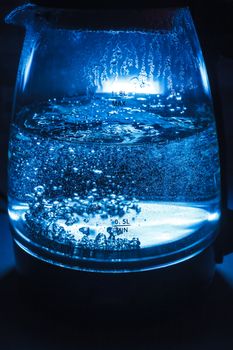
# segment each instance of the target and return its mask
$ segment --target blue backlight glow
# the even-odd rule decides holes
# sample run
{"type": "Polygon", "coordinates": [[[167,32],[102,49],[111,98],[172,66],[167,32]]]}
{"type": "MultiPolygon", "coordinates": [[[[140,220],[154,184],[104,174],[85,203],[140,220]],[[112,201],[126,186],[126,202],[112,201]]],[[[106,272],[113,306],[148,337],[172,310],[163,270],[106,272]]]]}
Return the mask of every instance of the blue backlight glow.
{"type": "Polygon", "coordinates": [[[145,81],[141,81],[136,77],[134,77],[130,79],[122,79],[124,78],[104,81],[102,87],[99,88],[97,92],[110,93],[112,92],[117,93],[123,92],[128,93],[151,94],[160,94],[162,93],[162,89],[160,83],[157,81],[149,80],[145,81]]]}

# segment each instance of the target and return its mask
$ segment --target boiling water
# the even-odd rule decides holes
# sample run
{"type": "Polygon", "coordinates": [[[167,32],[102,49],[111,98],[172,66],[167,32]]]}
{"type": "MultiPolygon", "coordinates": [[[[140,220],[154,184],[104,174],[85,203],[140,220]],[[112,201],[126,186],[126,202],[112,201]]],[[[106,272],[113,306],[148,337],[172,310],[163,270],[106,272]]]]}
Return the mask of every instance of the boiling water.
{"type": "Polygon", "coordinates": [[[92,100],[53,100],[23,109],[17,114],[12,128],[9,152],[9,213],[13,227],[25,246],[29,242],[42,249],[74,258],[80,256],[87,258],[109,259],[113,257],[122,258],[122,252],[130,252],[130,257],[143,257],[143,252],[151,252],[145,254],[171,254],[172,250],[185,249],[196,242],[209,242],[214,233],[219,216],[219,175],[218,152],[215,129],[211,112],[206,105],[195,106],[187,111],[179,94],[162,100],[161,96],[152,96],[124,99],[111,96],[100,96],[92,100]]]}

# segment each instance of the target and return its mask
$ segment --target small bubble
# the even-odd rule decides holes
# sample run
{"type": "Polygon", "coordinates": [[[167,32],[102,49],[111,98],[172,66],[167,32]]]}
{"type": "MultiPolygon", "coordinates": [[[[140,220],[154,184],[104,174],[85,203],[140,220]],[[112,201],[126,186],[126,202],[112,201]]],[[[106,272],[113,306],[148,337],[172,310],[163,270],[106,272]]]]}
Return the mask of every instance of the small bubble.
{"type": "Polygon", "coordinates": [[[102,220],[103,219],[107,219],[108,218],[108,214],[105,212],[104,211],[101,215],[102,220]]]}
{"type": "Polygon", "coordinates": [[[71,147],[69,147],[68,150],[69,153],[74,154],[75,152],[73,148],[71,147]]]}
{"type": "Polygon", "coordinates": [[[94,169],[93,168],[93,172],[97,174],[102,174],[104,172],[102,170],[94,169]]]}
{"type": "Polygon", "coordinates": [[[113,234],[113,228],[111,227],[107,227],[106,231],[111,235],[113,234]]]}
{"type": "Polygon", "coordinates": [[[37,186],[34,188],[34,192],[35,191],[37,195],[41,196],[45,191],[44,187],[40,185],[41,186],[37,186]]]}
{"type": "Polygon", "coordinates": [[[140,248],[140,243],[139,239],[134,237],[130,242],[130,244],[131,248],[136,249],[140,248]]]}
{"type": "Polygon", "coordinates": [[[86,200],[80,200],[80,203],[85,206],[86,206],[90,203],[89,202],[86,198],[86,200]]]}
{"type": "Polygon", "coordinates": [[[90,248],[90,242],[87,236],[85,234],[85,237],[84,235],[80,241],[80,245],[81,243],[82,248],[90,248]]]}
{"type": "Polygon", "coordinates": [[[103,233],[99,233],[96,237],[94,241],[96,248],[101,249],[106,249],[107,247],[107,242],[106,237],[103,233]]]}
{"type": "Polygon", "coordinates": [[[87,236],[90,234],[90,230],[89,227],[83,227],[79,228],[79,231],[85,235],[87,236]]]}

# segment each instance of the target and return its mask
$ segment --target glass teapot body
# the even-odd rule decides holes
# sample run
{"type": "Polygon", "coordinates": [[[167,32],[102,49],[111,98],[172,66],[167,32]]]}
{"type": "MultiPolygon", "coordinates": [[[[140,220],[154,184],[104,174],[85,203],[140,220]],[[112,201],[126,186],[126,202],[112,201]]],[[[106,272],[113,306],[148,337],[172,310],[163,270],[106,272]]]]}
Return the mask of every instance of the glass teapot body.
{"type": "MultiPolygon", "coordinates": [[[[70,26],[75,15],[68,11],[44,9],[33,5],[27,5],[17,9],[7,17],[7,21],[25,24],[26,32],[18,73],[9,150],[9,215],[16,243],[30,254],[55,264],[80,270],[122,272],[155,268],[176,263],[199,253],[212,243],[216,235],[220,212],[220,181],[217,137],[210,91],[205,65],[193,23],[188,8],[146,12],[148,28],[128,28],[116,24],[109,27],[102,24],[82,26],[76,21],[76,28],[70,26]],[[61,24],[64,14],[69,20],[61,24]]],[[[100,19],[107,15],[101,12],[100,19]]]]}

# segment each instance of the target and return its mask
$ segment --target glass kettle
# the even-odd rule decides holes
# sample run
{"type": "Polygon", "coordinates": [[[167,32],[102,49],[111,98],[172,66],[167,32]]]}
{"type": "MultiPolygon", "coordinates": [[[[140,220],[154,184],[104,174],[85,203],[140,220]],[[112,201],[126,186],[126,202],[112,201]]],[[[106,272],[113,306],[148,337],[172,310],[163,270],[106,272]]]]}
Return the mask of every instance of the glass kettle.
{"type": "Polygon", "coordinates": [[[6,22],[25,26],[26,32],[17,76],[9,150],[9,216],[15,243],[27,253],[51,264],[84,271],[105,272],[125,272],[149,270],[176,264],[199,254],[212,244],[217,235],[220,216],[220,173],[217,137],[211,96],[207,73],[200,46],[190,13],[188,8],[148,10],[87,10],[53,9],[30,4],[26,4],[7,15],[6,22]]]}

